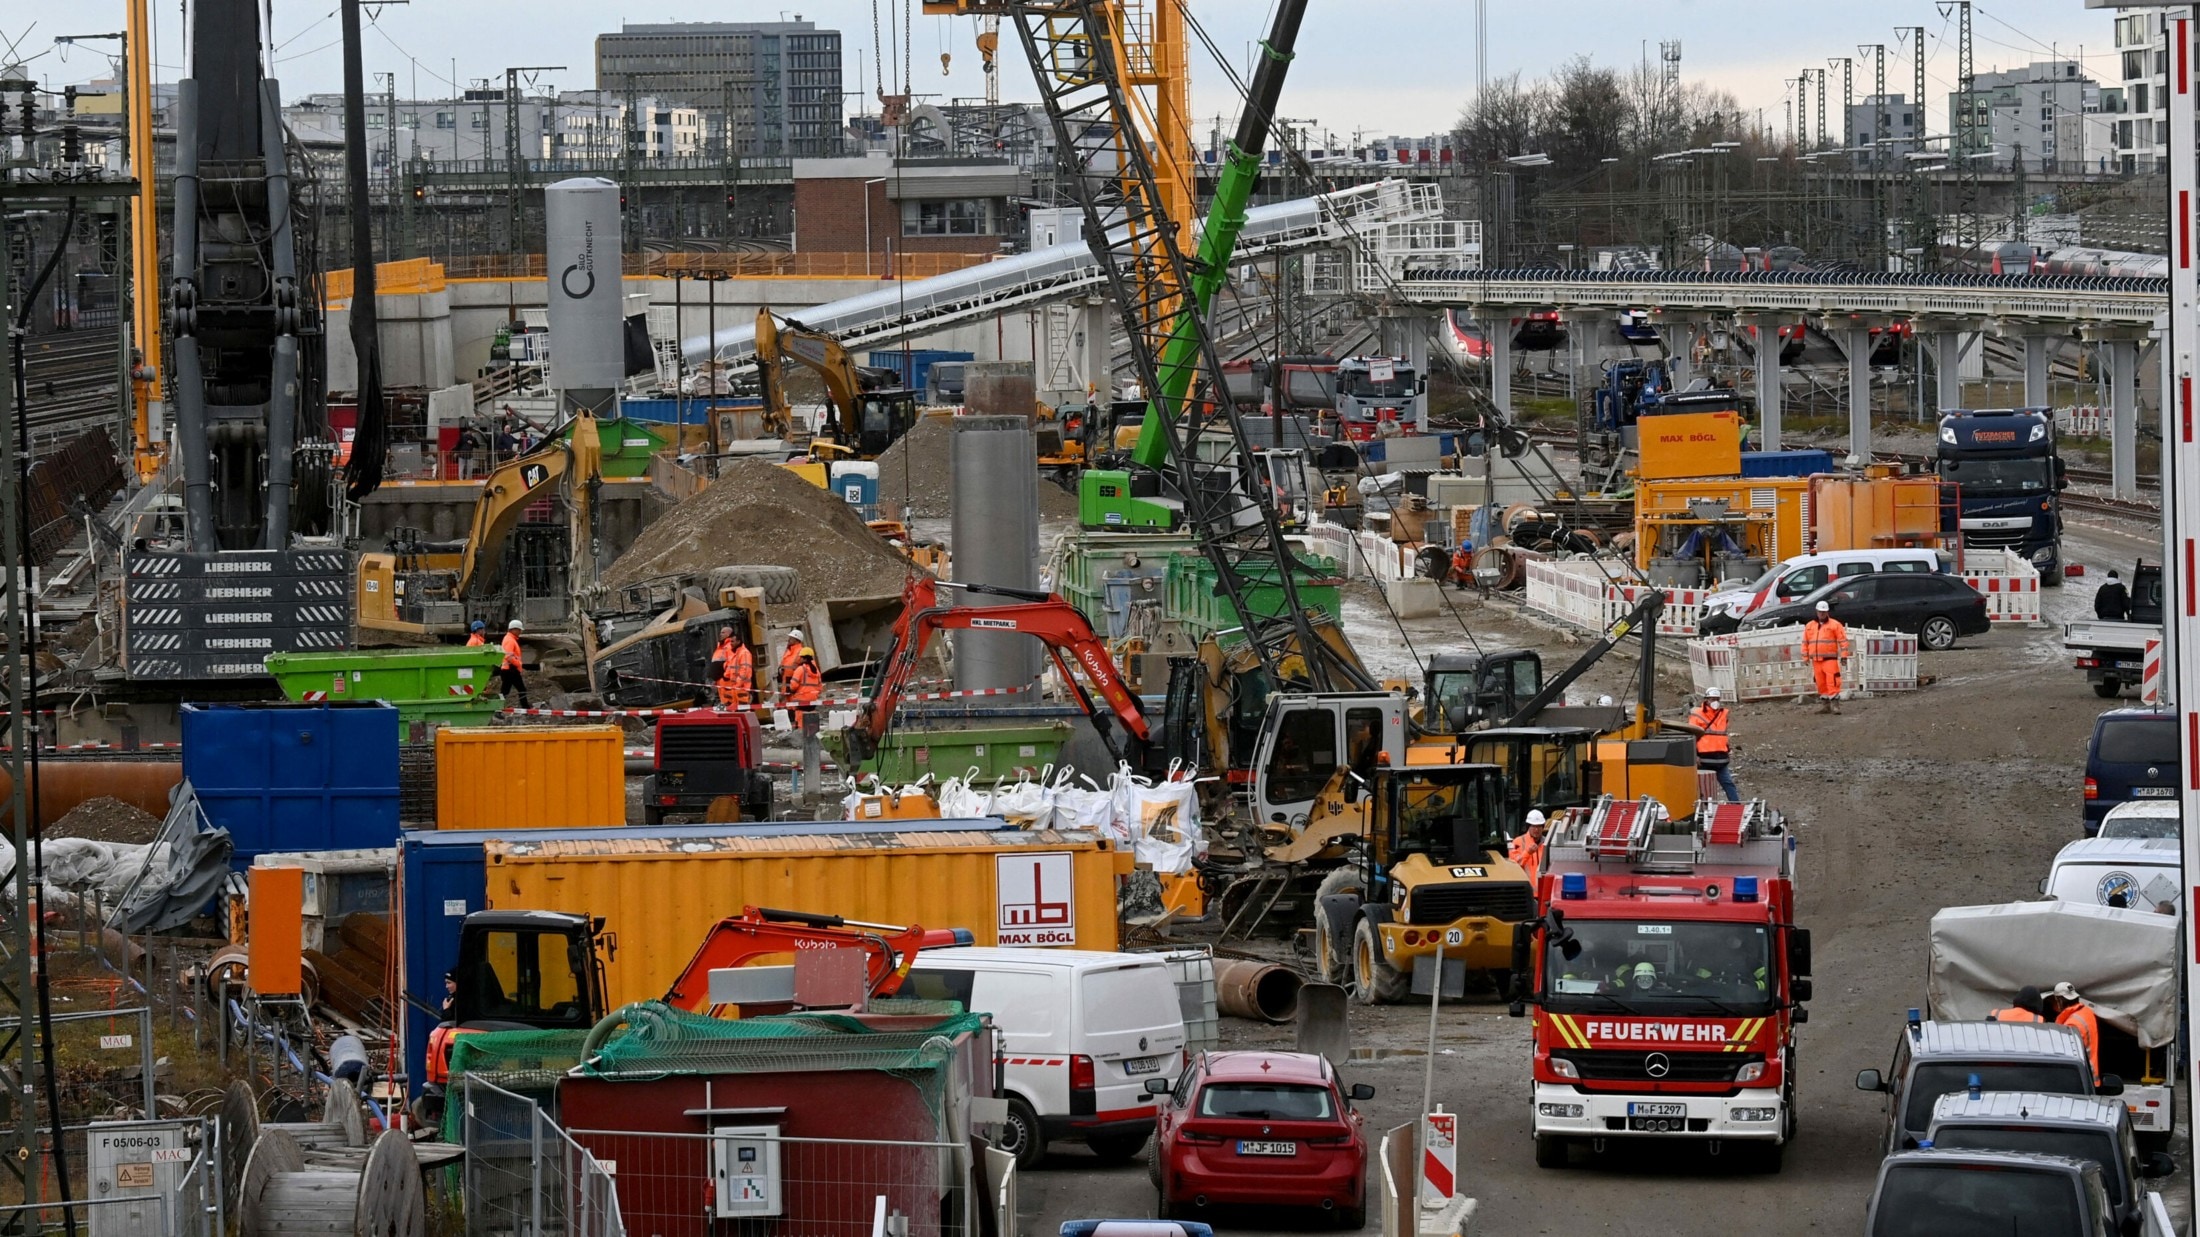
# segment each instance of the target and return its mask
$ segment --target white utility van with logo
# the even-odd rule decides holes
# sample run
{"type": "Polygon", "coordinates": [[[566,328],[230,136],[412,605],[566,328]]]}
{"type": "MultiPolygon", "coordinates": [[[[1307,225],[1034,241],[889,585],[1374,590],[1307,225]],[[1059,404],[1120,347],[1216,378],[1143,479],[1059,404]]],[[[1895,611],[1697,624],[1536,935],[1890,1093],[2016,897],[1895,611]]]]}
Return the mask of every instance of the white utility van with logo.
{"type": "Polygon", "coordinates": [[[1155,1127],[1155,1109],[1145,1084],[1152,1078],[1177,1079],[1185,1065],[1186,1032],[1174,975],[1162,956],[1056,949],[963,947],[925,950],[899,993],[907,998],[956,1000],[970,1011],[992,1015],[1001,1047],[1003,1088],[1010,1115],[998,1144],[1027,1168],[1039,1163],[1050,1141],[1079,1137],[1103,1160],[1126,1161],[1137,1154],[1155,1127]]]}
{"type": "Polygon", "coordinates": [[[1801,598],[1834,579],[1889,571],[1952,572],[1954,560],[1939,550],[1920,548],[1892,548],[1820,552],[1793,557],[1776,564],[1747,586],[1715,592],[1704,600],[1699,627],[1702,635],[1721,634],[1737,631],[1741,619],[1758,609],[1801,598]]]}
{"type": "Polygon", "coordinates": [[[2064,845],[2039,888],[2048,898],[2144,911],[2160,910],[2167,903],[2176,913],[2182,913],[2181,839],[2172,837],[2117,837],[2080,839],[2064,845]]]}

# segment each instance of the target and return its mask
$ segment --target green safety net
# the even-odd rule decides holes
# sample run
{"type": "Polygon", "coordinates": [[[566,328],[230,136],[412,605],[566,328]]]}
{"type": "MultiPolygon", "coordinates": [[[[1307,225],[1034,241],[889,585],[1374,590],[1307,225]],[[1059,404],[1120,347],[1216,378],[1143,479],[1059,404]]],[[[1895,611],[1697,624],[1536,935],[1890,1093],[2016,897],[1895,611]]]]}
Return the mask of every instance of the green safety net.
{"type": "Polygon", "coordinates": [[[506,1090],[533,1098],[548,1108],[556,1081],[579,1064],[588,1032],[569,1030],[515,1030],[469,1033],[455,1038],[450,1055],[449,1103],[445,1105],[442,1130],[445,1141],[462,1142],[463,1105],[454,1101],[463,1094],[464,1078],[472,1075],[506,1090]]]}

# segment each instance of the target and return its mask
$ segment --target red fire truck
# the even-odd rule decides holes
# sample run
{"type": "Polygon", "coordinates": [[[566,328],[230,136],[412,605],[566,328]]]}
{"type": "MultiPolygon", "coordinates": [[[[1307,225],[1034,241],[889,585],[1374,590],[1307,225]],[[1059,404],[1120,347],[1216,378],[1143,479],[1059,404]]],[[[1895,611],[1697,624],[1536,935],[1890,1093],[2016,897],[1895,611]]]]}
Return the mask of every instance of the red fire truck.
{"type": "Polygon", "coordinates": [[[1794,925],[1795,842],[1781,817],[1760,801],[1740,805],[1707,801],[1697,817],[1673,822],[1655,798],[1628,802],[1607,796],[1567,817],[1551,835],[1537,889],[1543,918],[1515,934],[1515,1016],[1534,1005],[1533,1126],[1539,1167],[1566,1167],[1577,1145],[1601,1151],[1610,1140],[1654,1138],[1704,1140],[1715,1155],[1732,1143],[1746,1144],[1773,1171],[1796,1131],[1794,1029],[1811,994],[1809,932],[1794,925]]]}

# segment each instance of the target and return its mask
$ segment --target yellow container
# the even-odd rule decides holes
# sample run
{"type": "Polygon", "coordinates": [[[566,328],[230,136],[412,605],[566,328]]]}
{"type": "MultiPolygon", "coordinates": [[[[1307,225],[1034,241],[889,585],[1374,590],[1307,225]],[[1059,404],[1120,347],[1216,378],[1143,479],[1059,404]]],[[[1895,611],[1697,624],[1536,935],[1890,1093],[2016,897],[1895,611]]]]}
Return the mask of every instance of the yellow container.
{"type": "Polygon", "coordinates": [[[1736,478],[1740,473],[1742,415],[1731,411],[1696,413],[1681,413],[1645,416],[1636,421],[1639,457],[1638,477],[1649,480],[1691,477],[1736,478]]]}
{"type": "Polygon", "coordinates": [[[1821,476],[1812,479],[1810,508],[1814,551],[1855,550],[1935,545],[1941,537],[1940,480],[1931,476],[1856,478],[1821,476]]]}
{"type": "Polygon", "coordinates": [[[623,731],[616,725],[583,726],[447,727],[437,732],[437,826],[441,829],[525,829],[616,826],[627,823],[623,731]]]}
{"type": "Polygon", "coordinates": [[[674,840],[643,837],[520,842],[494,838],[485,842],[487,907],[500,910],[535,909],[601,916],[618,940],[606,967],[607,996],[612,1005],[661,997],[690,960],[710,926],[748,905],[831,914],[880,923],[971,930],[978,945],[994,945],[1028,930],[1017,926],[1034,900],[1067,910],[1062,943],[1079,949],[1115,950],[1120,940],[1116,912],[1117,883],[1132,868],[1132,854],[1084,833],[952,831],[872,834],[819,834],[674,840]],[[1027,898],[1034,867],[1041,876],[1038,899],[1027,898]]]}

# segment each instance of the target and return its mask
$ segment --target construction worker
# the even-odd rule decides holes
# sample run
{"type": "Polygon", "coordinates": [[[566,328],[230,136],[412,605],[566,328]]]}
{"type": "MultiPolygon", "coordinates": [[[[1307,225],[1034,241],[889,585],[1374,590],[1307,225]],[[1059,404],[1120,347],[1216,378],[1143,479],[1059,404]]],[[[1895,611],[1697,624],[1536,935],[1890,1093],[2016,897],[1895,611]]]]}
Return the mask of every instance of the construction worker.
{"type": "Polygon", "coordinates": [[[2116,571],[2110,569],[2103,584],[2096,592],[2094,602],[2096,616],[2099,620],[2120,622],[2129,621],[2130,613],[2130,596],[2127,588],[2120,580],[2116,571]]]}
{"type": "Polygon", "coordinates": [[[1462,541],[1454,550],[1450,563],[1450,571],[1453,583],[1460,589],[1468,588],[1473,582],[1473,547],[1471,542],[1462,541]]]}
{"type": "Polygon", "coordinates": [[[2098,1082],[2100,1072],[2098,1016],[2070,982],[2062,981],[2054,985],[2043,1000],[2043,1011],[2058,1024],[2073,1029],[2084,1044],[2098,1082]]]}
{"type": "Polygon", "coordinates": [[[485,645],[486,641],[485,632],[485,622],[477,619],[470,622],[469,635],[465,643],[467,647],[479,647],[485,645]]]}
{"type": "Polygon", "coordinates": [[[1802,652],[1805,660],[1811,663],[1821,713],[1840,713],[1839,700],[1842,689],[1842,659],[1849,648],[1846,627],[1832,615],[1827,601],[1819,601],[1815,608],[1816,617],[1804,626],[1802,652]]]}
{"type": "Polygon", "coordinates": [[[736,640],[732,626],[727,625],[720,628],[720,640],[713,653],[711,661],[718,703],[721,708],[738,708],[748,705],[753,687],[754,657],[745,642],[736,640]]]}
{"type": "Polygon", "coordinates": [[[1699,769],[1712,771],[1728,802],[1740,802],[1738,789],[1731,773],[1730,713],[1723,703],[1721,689],[1713,685],[1704,692],[1701,703],[1689,716],[1686,726],[1697,734],[1696,752],[1699,769]]]}
{"type": "Polygon", "coordinates": [[[802,657],[809,652],[804,640],[804,632],[799,628],[795,628],[788,633],[786,645],[779,660],[777,672],[777,679],[780,690],[783,694],[788,687],[790,673],[802,657]]]}
{"type": "Polygon", "coordinates": [[[1524,830],[1512,840],[1508,849],[1508,858],[1532,877],[1539,875],[1544,851],[1544,838],[1547,831],[1547,815],[1540,810],[1532,809],[1528,812],[1524,830]]]}
{"type": "Polygon", "coordinates": [[[2036,986],[2028,985],[2022,987],[2013,995],[2011,1005],[1994,1011],[1989,1016],[1989,1020],[2019,1023],[2044,1023],[2048,1021],[2042,1010],[2042,994],[2036,986]]]}
{"type": "Polygon", "coordinates": [[[522,653],[520,639],[523,623],[516,618],[509,622],[501,644],[505,656],[497,671],[500,691],[509,698],[516,695],[521,708],[531,707],[523,675],[522,653]]]}
{"type": "Polygon", "coordinates": [[[822,696],[822,674],[812,651],[806,646],[801,646],[797,658],[791,667],[785,671],[782,703],[788,709],[790,724],[795,731],[807,734],[815,714],[813,708],[822,696]]]}

